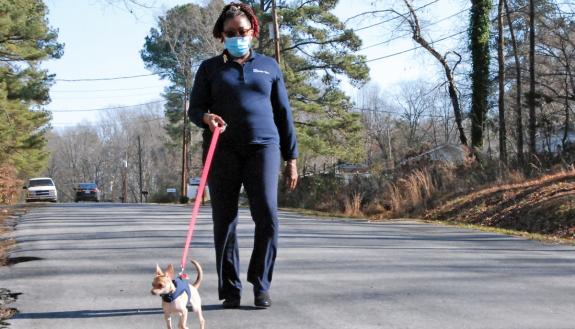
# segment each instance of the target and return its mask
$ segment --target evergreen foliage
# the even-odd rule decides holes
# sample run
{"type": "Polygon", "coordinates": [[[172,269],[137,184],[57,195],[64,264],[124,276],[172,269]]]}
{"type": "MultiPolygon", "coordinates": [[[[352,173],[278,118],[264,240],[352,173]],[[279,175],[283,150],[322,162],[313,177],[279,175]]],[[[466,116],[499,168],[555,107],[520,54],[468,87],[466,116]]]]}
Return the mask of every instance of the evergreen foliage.
{"type": "MultiPolygon", "coordinates": [[[[327,156],[341,161],[354,162],[362,161],[366,153],[362,144],[363,128],[360,114],[355,111],[353,103],[341,88],[344,78],[353,86],[362,87],[369,80],[369,69],[365,61],[365,56],[357,54],[362,44],[360,38],[333,13],[338,1],[334,0],[324,1],[282,1],[278,7],[281,39],[281,63],[294,115],[301,151],[306,157],[327,156]]],[[[266,2],[245,1],[258,10],[262,27],[259,51],[271,56],[275,55],[273,41],[265,38],[269,33],[271,14],[266,2]]]]}
{"type": "Polygon", "coordinates": [[[57,42],[57,31],[49,27],[47,19],[47,8],[42,0],[3,0],[0,4],[0,167],[14,167],[18,176],[23,177],[37,173],[45,167],[48,153],[45,151],[46,139],[45,135],[49,127],[50,113],[42,109],[43,105],[49,103],[49,89],[53,81],[53,76],[39,67],[40,61],[48,59],[61,57],[63,52],[63,45],[57,42]]]}

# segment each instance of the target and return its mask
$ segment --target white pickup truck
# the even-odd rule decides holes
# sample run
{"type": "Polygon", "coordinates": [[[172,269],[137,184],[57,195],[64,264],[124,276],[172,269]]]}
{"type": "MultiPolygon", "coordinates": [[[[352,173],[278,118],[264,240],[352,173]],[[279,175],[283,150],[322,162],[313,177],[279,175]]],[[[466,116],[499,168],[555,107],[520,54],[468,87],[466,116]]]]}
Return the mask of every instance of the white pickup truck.
{"type": "Polygon", "coordinates": [[[58,198],[57,190],[54,183],[52,179],[47,177],[43,177],[39,178],[33,178],[29,180],[27,185],[23,188],[27,190],[26,195],[26,202],[40,201],[44,201],[57,202],[58,198]]]}

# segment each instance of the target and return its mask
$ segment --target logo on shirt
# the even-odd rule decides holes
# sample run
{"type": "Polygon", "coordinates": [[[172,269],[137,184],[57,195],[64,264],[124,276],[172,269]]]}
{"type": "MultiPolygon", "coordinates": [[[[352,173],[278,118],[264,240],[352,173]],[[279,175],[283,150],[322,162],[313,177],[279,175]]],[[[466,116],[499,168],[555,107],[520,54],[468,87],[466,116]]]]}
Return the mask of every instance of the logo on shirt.
{"type": "Polygon", "coordinates": [[[269,75],[271,74],[267,71],[263,70],[261,70],[254,68],[253,71],[255,73],[261,73],[269,75]]]}

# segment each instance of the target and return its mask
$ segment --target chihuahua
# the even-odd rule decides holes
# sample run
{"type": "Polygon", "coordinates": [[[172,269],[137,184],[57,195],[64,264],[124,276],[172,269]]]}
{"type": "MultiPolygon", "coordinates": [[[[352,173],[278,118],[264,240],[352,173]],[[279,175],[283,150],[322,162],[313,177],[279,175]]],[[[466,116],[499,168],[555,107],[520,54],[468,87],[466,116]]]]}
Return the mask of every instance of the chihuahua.
{"type": "Polygon", "coordinates": [[[185,280],[179,277],[174,279],[174,267],[170,264],[164,273],[158,265],[156,267],[156,275],[152,283],[151,294],[161,296],[163,301],[162,306],[166,323],[168,329],[172,329],[171,315],[175,313],[181,317],[178,326],[179,329],[189,329],[186,325],[188,313],[187,305],[190,304],[193,312],[198,314],[200,325],[200,329],[204,329],[205,321],[202,313],[201,300],[198,290],[203,276],[203,271],[198,262],[191,260],[192,264],[196,267],[197,273],[197,277],[194,283],[190,284],[185,280]]]}

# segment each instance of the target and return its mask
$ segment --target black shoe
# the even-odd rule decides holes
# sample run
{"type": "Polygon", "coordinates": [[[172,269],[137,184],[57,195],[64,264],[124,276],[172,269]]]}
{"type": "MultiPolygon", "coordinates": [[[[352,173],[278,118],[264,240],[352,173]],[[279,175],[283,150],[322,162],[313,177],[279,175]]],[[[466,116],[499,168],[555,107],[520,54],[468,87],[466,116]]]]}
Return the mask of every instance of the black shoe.
{"type": "Polygon", "coordinates": [[[265,292],[261,293],[255,294],[254,303],[256,307],[261,308],[267,308],[271,306],[272,302],[269,293],[265,292]]]}
{"type": "Polygon", "coordinates": [[[233,298],[226,298],[222,304],[223,308],[226,309],[236,309],[240,307],[240,305],[241,299],[237,297],[233,298]]]}

